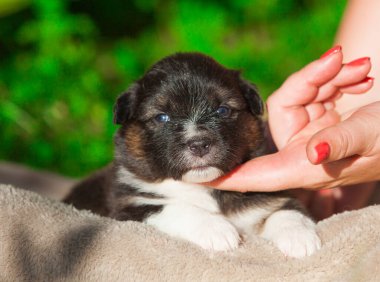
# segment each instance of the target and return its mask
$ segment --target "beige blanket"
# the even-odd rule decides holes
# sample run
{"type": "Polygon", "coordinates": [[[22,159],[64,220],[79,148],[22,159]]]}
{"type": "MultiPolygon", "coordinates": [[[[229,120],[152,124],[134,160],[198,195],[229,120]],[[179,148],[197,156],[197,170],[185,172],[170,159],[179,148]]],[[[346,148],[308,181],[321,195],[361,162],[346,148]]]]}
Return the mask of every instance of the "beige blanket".
{"type": "Polygon", "coordinates": [[[276,248],[263,239],[257,238],[243,244],[238,250],[227,253],[212,253],[204,251],[189,243],[171,238],[144,224],[133,222],[119,222],[97,216],[85,211],[78,211],[69,206],[40,196],[32,192],[17,189],[4,185],[0,185],[0,281],[380,281],[380,206],[374,206],[355,212],[347,212],[318,223],[318,230],[323,242],[323,248],[313,256],[302,259],[292,259],[284,257],[276,248]]]}

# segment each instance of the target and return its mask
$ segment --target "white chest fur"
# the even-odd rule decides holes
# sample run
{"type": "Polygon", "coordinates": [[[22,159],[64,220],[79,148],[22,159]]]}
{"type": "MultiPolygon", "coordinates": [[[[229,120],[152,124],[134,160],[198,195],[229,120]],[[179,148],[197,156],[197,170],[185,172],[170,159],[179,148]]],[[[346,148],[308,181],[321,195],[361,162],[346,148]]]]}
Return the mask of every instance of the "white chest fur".
{"type": "Polygon", "coordinates": [[[205,249],[221,251],[234,249],[238,247],[240,239],[239,233],[233,225],[221,214],[217,203],[211,195],[211,189],[197,184],[193,184],[172,180],[168,180],[158,183],[149,183],[139,180],[132,173],[122,168],[118,172],[118,178],[120,182],[127,183],[139,189],[139,191],[163,196],[163,199],[147,199],[141,198],[133,200],[135,204],[150,204],[163,205],[163,210],[150,216],[143,221],[148,224],[154,226],[158,229],[172,236],[182,238],[198,245],[205,249]]]}
{"type": "Polygon", "coordinates": [[[129,184],[139,189],[139,191],[147,193],[152,193],[163,197],[165,199],[149,200],[149,204],[177,204],[190,205],[213,213],[217,213],[220,211],[216,201],[211,195],[211,189],[207,187],[197,184],[188,183],[171,179],[168,179],[158,183],[152,183],[143,181],[139,179],[133,174],[124,168],[120,168],[118,172],[118,178],[120,182],[129,184]]]}

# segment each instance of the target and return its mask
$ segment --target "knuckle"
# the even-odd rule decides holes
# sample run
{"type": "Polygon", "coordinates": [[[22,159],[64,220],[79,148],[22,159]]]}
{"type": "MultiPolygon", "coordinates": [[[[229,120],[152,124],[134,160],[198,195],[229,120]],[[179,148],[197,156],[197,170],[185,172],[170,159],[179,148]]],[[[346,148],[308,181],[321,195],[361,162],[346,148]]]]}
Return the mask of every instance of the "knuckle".
{"type": "Polygon", "coordinates": [[[273,107],[274,101],[272,100],[275,100],[276,92],[274,93],[267,98],[266,102],[268,110],[269,110],[273,107]]]}
{"type": "Polygon", "coordinates": [[[346,129],[348,128],[341,126],[343,127],[337,128],[333,128],[332,130],[333,146],[330,158],[334,160],[338,160],[347,157],[349,153],[351,147],[354,141],[355,141],[352,134],[349,129],[346,129]]]}
{"type": "Polygon", "coordinates": [[[341,147],[340,153],[340,157],[346,157],[348,153],[350,145],[353,144],[354,140],[354,139],[351,133],[347,128],[343,127],[342,126],[340,137],[341,144],[340,149],[341,147]]]}

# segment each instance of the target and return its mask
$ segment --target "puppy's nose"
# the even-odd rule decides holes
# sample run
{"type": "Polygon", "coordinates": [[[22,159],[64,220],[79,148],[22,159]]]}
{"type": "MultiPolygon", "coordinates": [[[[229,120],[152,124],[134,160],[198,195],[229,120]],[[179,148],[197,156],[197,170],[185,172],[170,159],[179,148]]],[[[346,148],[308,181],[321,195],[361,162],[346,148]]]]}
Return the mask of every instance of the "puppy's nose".
{"type": "Polygon", "coordinates": [[[203,139],[205,140],[192,140],[188,142],[188,147],[192,154],[196,156],[202,157],[207,154],[209,153],[211,145],[211,141],[207,139],[203,139]]]}

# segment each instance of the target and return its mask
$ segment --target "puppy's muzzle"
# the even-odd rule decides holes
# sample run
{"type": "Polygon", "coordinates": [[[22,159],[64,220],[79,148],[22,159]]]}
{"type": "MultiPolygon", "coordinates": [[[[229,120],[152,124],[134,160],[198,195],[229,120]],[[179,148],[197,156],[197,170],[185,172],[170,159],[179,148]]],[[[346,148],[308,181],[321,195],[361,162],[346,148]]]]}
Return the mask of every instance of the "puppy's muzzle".
{"type": "Polygon", "coordinates": [[[212,143],[210,139],[206,138],[202,138],[204,139],[193,139],[188,141],[187,144],[188,148],[193,155],[198,157],[202,157],[208,154],[210,151],[212,143]]]}

